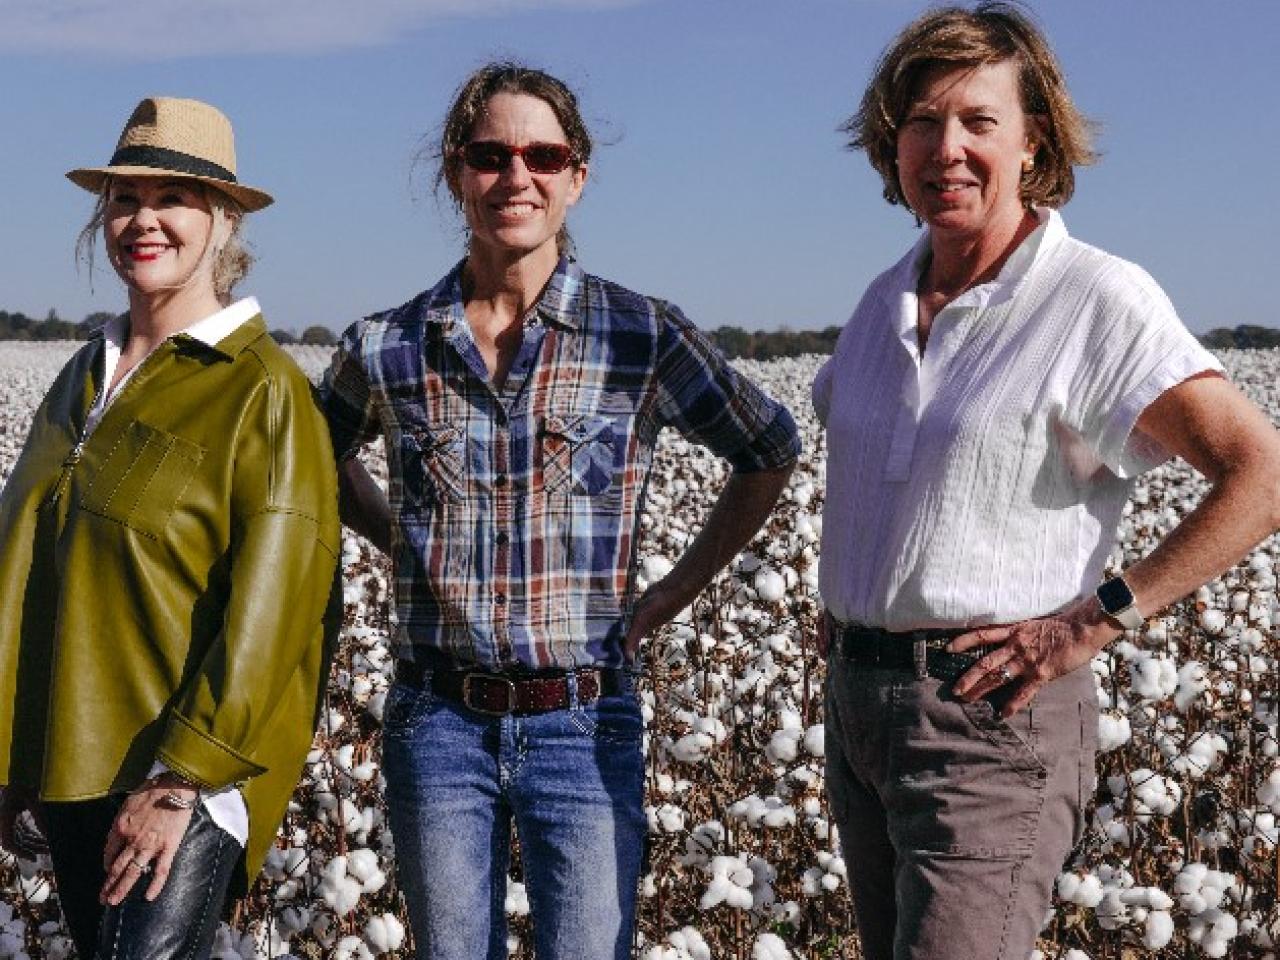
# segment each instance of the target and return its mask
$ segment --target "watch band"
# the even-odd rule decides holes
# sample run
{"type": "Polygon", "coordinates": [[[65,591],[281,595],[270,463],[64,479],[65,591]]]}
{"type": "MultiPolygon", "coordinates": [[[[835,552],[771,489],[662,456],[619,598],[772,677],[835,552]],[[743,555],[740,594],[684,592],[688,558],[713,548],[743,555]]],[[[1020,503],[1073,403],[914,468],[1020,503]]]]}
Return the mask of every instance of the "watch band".
{"type": "Polygon", "coordinates": [[[1104,614],[1117,622],[1126,630],[1136,630],[1141,628],[1145,622],[1141,611],[1137,608],[1135,598],[1129,586],[1122,576],[1117,575],[1103,582],[1095,591],[1101,609],[1104,614]]]}

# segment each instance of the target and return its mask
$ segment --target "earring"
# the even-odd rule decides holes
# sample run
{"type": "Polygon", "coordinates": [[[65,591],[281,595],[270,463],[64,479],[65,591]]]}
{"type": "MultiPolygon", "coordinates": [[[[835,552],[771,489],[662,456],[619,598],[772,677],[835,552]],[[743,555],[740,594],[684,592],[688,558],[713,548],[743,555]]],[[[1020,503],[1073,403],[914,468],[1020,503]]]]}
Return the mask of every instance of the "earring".
{"type": "Polygon", "coordinates": [[[1030,156],[1023,159],[1021,167],[1022,172],[1025,176],[1029,174],[1033,171],[1035,164],[1034,157],[1030,156]]]}

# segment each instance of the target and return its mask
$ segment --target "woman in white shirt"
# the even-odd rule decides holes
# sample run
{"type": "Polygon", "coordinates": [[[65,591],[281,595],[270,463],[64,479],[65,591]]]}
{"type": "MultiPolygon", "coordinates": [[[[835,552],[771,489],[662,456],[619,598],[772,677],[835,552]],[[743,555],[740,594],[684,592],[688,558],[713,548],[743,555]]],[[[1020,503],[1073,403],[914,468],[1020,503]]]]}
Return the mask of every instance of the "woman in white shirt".
{"type": "Polygon", "coordinates": [[[883,177],[886,200],[906,206],[928,230],[902,260],[871,283],[814,386],[814,404],[828,432],[828,485],[822,547],[823,638],[829,657],[826,722],[828,785],[846,854],[864,949],[868,958],[1026,957],[1032,949],[1063,860],[1079,837],[1083,807],[1092,791],[1098,707],[1089,662],[1107,643],[1229,567],[1280,525],[1280,439],[1264,415],[1221,376],[1221,367],[1184,328],[1162,291],[1142,269],[1069,237],[1058,210],[1074,191],[1073,166],[1092,161],[1087,124],[1073,105],[1048,42],[1020,9],[1003,2],[929,12],[907,27],[885,52],[847,132],[883,177]],[[1131,480],[1176,453],[1213,481],[1212,492],[1152,554],[1098,587],[1131,480]]]}

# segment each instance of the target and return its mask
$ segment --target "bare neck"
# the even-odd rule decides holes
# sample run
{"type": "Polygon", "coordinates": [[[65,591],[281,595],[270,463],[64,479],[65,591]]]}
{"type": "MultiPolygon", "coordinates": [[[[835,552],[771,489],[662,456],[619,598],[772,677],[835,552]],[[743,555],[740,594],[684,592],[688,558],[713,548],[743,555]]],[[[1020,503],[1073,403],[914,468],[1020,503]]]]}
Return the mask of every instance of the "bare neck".
{"type": "Polygon", "coordinates": [[[506,258],[473,246],[464,269],[464,309],[474,342],[485,364],[495,389],[502,390],[522,339],[521,321],[535,303],[552,275],[559,260],[559,255],[553,243],[547,247],[519,257],[506,258]]]}
{"type": "Polygon", "coordinates": [[[507,257],[475,246],[470,250],[464,271],[465,293],[465,308],[469,322],[491,328],[501,329],[518,322],[533,305],[547,284],[559,260],[558,250],[552,245],[519,257],[507,257]]]}
{"type": "Polygon", "coordinates": [[[975,236],[955,237],[933,234],[930,241],[930,261],[920,277],[918,292],[920,296],[946,304],[971,287],[993,280],[1022,241],[1036,229],[1039,221],[1033,212],[1024,209],[1020,215],[975,236]]]}
{"type": "Polygon", "coordinates": [[[125,348],[128,353],[147,353],[164,340],[222,309],[226,304],[219,300],[211,286],[200,290],[179,289],[148,294],[130,290],[129,332],[125,348]]]}

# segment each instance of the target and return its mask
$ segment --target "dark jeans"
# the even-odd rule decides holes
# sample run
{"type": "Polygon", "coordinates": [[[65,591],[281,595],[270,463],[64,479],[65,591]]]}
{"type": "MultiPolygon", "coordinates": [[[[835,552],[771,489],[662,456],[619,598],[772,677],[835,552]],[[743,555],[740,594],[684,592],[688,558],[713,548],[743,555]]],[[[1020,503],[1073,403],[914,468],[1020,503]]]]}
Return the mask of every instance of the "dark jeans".
{"type": "Polygon", "coordinates": [[[97,899],[106,877],[102,861],[107,835],[124,797],[115,796],[96,800],[42,805],[59,899],[81,960],[204,960],[209,957],[230,878],[242,850],[236,840],[211,821],[203,805],[196,807],[161,894],[153,902],[144,899],[151,873],[141,876],[123,901],[116,907],[104,907],[97,899]]]}

